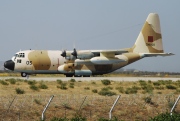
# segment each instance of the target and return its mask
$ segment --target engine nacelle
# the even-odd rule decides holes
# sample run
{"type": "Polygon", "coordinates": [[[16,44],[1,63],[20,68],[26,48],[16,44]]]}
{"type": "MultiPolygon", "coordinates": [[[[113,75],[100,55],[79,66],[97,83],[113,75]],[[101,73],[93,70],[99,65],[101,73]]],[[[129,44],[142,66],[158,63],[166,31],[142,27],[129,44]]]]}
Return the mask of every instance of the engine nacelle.
{"type": "Polygon", "coordinates": [[[58,71],[62,73],[74,73],[74,63],[67,63],[69,64],[64,64],[58,67],[58,71]]]}
{"type": "Polygon", "coordinates": [[[107,64],[114,64],[124,62],[126,61],[121,59],[116,58],[112,58],[102,57],[93,57],[95,58],[91,58],[90,61],[94,64],[102,65],[107,64]]]}
{"type": "Polygon", "coordinates": [[[77,58],[78,59],[90,59],[95,56],[94,55],[94,54],[90,52],[81,52],[83,53],[78,53],[77,58]]]}

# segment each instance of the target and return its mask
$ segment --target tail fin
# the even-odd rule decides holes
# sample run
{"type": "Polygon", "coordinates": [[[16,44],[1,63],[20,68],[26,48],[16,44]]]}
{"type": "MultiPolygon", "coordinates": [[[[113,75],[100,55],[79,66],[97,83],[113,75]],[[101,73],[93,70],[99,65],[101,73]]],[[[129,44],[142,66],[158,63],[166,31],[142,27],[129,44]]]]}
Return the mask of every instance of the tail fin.
{"type": "Polygon", "coordinates": [[[147,18],[141,31],[139,34],[139,35],[136,41],[134,46],[132,47],[133,51],[133,52],[140,53],[162,53],[164,52],[163,48],[161,32],[160,23],[158,14],[154,13],[150,13],[147,18]]]}

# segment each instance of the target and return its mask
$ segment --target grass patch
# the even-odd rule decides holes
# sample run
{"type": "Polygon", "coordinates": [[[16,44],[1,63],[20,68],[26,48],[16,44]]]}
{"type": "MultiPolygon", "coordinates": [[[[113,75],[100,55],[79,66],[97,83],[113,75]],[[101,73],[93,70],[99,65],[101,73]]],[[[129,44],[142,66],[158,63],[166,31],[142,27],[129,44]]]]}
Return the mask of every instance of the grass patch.
{"type": "Polygon", "coordinates": [[[35,90],[33,91],[38,91],[39,90],[38,86],[34,85],[30,85],[30,89],[35,90]]]}
{"type": "Polygon", "coordinates": [[[94,93],[98,93],[98,90],[97,89],[93,89],[92,92],[94,93]]]}
{"type": "Polygon", "coordinates": [[[148,80],[148,83],[151,84],[153,82],[150,80],[148,80]]]}
{"type": "Polygon", "coordinates": [[[125,91],[126,94],[135,94],[139,91],[138,90],[134,85],[133,87],[129,88],[128,87],[125,91]]]}
{"type": "Polygon", "coordinates": [[[48,86],[46,84],[40,83],[39,88],[42,89],[48,89],[48,86]]]}
{"type": "Polygon", "coordinates": [[[11,83],[9,84],[16,84],[16,79],[12,78],[8,79],[5,80],[11,83]]]}
{"type": "Polygon", "coordinates": [[[111,89],[108,88],[102,88],[101,91],[98,92],[99,95],[106,96],[111,96],[116,95],[116,93],[109,90],[111,89]]]}
{"type": "Polygon", "coordinates": [[[120,86],[121,87],[116,87],[116,91],[117,89],[120,93],[124,93],[125,92],[124,87],[120,86]]]}
{"type": "Polygon", "coordinates": [[[139,80],[140,85],[143,86],[147,85],[147,83],[143,80],[139,80]]]}
{"type": "Polygon", "coordinates": [[[3,85],[9,85],[9,83],[5,81],[1,80],[0,83],[3,85]]]}
{"type": "Polygon", "coordinates": [[[144,93],[152,93],[154,89],[154,87],[152,85],[148,84],[141,87],[144,91],[142,92],[144,93]]]}
{"type": "Polygon", "coordinates": [[[77,82],[75,81],[77,80],[73,79],[68,80],[71,82],[77,82]]]}
{"type": "Polygon", "coordinates": [[[84,87],[85,90],[90,90],[90,87],[84,87]]]}
{"type": "Polygon", "coordinates": [[[70,82],[72,83],[69,83],[69,87],[72,88],[74,88],[74,83],[70,82]]]}
{"type": "Polygon", "coordinates": [[[153,82],[153,85],[156,86],[160,86],[162,84],[159,82],[153,82]]]}
{"type": "Polygon", "coordinates": [[[63,81],[59,79],[57,80],[56,80],[58,84],[61,84],[62,82],[63,81]]]}
{"type": "Polygon", "coordinates": [[[18,88],[14,89],[16,90],[16,94],[24,94],[26,92],[22,89],[18,88]]]}
{"type": "Polygon", "coordinates": [[[177,89],[176,90],[177,94],[180,93],[180,88],[179,88],[177,89]]]}
{"type": "Polygon", "coordinates": [[[149,121],[180,121],[180,114],[174,114],[171,116],[168,111],[167,113],[163,113],[158,115],[154,117],[149,119],[149,121]]]}
{"type": "Polygon", "coordinates": [[[111,83],[111,81],[107,79],[103,79],[105,80],[101,80],[102,84],[106,85],[110,85],[111,83]]]}
{"type": "Polygon", "coordinates": [[[101,90],[105,91],[109,91],[111,89],[107,87],[102,88],[101,90]]]}
{"type": "MultiPolygon", "coordinates": [[[[61,118],[55,117],[54,117],[49,121],[86,121],[88,120],[84,117],[79,116],[75,116],[75,117],[70,118],[62,117],[64,118],[59,117],[61,118]]],[[[106,120],[101,120],[104,121],[106,120]]]]}
{"type": "Polygon", "coordinates": [[[34,79],[33,81],[28,81],[27,83],[30,85],[35,85],[37,83],[34,79]]]}
{"type": "Polygon", "coordinates": [[[67,87],[67,83],[63,83],[63,82],[58,86],[56,87],[59,88],[63,90],[69,89],[67,87]]]}
{"type": "Polygon", "coordinates": [[[100,90],[102,91],[98,92],[99,95],[106,96],[111,96],[116,95],[116,93],[111,91],[106,91],[100,90]]]}
{"type": "Polygon", "coordinates": [[[152,98],[149,96],[147,97],[146,98],[145,96],[144,101],[149,104],[155,104],[152,102],[152,98]]]}
{"type": "Polygon", "coordinates": [[[166,88],[163,86],[155,86],[154,88],[158,90],[164,90],[166,88]]]}
{"type": "Polygon", "coordinates": [[[176,88],[176,86],[171,84],[165,86],[167,87],[165,88],[175,90],[176,88]]]}

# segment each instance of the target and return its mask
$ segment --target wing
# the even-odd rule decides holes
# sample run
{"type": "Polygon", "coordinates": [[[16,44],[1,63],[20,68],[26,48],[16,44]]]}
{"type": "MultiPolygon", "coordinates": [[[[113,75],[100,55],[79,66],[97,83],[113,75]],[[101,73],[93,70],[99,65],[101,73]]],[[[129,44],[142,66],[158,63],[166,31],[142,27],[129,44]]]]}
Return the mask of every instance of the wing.
{"type": "Polygon", "coordinates": [[[90,51],[96,56],[100,56],[109,57],[114,57],[116,55],[120,55],[121,54],[129,52],[126,50],[92,50],[94,51],[90,51]]]}

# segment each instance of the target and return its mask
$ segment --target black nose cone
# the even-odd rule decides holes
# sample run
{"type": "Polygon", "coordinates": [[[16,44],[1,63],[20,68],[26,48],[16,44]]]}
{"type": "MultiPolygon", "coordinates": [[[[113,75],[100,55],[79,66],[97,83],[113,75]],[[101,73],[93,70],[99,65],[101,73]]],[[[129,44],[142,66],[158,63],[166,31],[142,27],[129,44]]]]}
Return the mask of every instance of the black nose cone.
{"type": "Polygon", "coordinates": [[[4,67],[8,69],[13,71],[14,70],[15,64],[12,60],[9,60],[4,63],[4,67]]]}

